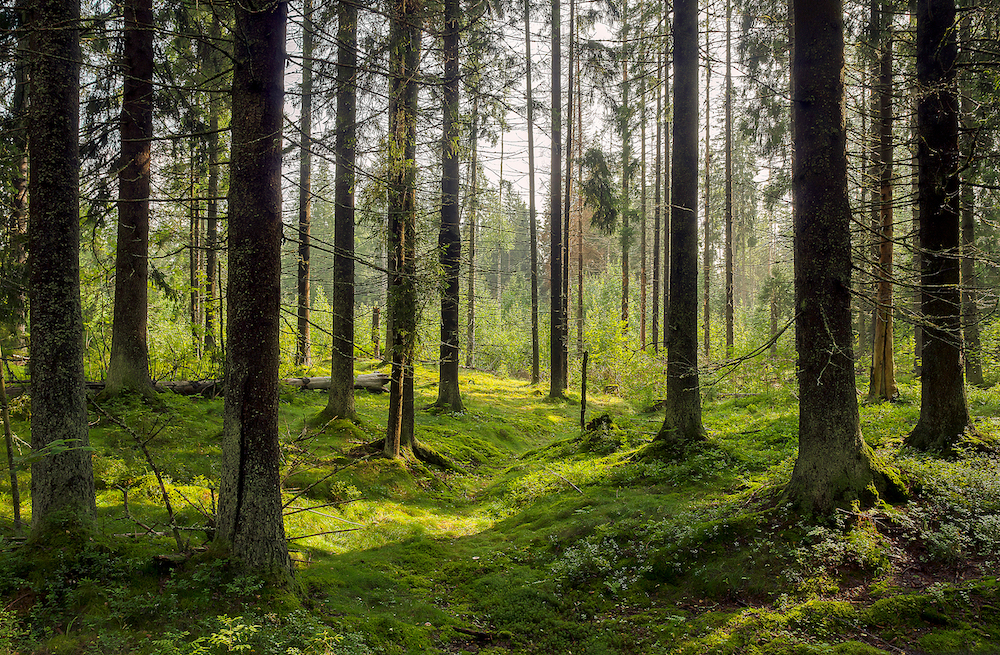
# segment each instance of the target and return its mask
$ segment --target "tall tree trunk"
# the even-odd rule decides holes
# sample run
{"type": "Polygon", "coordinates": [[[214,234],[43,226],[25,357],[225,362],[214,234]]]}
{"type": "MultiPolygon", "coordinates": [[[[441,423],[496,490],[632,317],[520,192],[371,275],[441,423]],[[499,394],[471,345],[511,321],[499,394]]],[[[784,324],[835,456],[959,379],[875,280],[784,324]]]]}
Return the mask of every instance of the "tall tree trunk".
{"type": "Polygon", "coordinates": [[[331,385],[324,414],[354,420],[356,416],[353,384],[355,325],[354,307],[355,299],[355,263],[354,258],[355,224],[356,103],[357,49],[357,5],[346,1],[338,3],[337,110],[335,145],[336,159],[334,186],[334,296],[331,300],[332,318],[331,385]]]}
{"type": "Polygon", "coordinates": [[[570,241],[570,205],[572,182],[572,155],[574,124],[573,117],[574,82],[573,67],[576,56],[575,47],[576,43],[575,22],[576,4],[574,0],[570,0],[569,49],[569,58],[567,68],[568,87],[567,92],[567,112],[566,123],[569,127],[566,143],[565,182],[564,204],[562,213],[563,221],[562,235],[563,239],[562,293],[563,303],[563,321],[560,327],[563,350],[562,358],[564,391],[568,386],[569,372],[569,308],[570,298],[569,281],[571,276],[569,267],[570,241]]]}
{"type": "Polygon", "coordinates": [[[478,79],[473,91],[472,121],[470,138],[471,142],[471,155],[469,167],[469,214],[467,222],[469,244],[468,251],[469,263],[468,268],[469,274],[467,282],[467,328],[466,359],[465,364],[467,368],[472,368],[475,361],[474,355],[475,349],[475,317],[476,269],[475,265],[479,199],[478,194],[478,142],[479,120],[479,88],[478,79]]]}
{"type": "Polygon", "coordinates": [[[417,76],[421,33],[420,6],[416,0],[396,0],[392,8],[390,43],[390,155],[389,178],[389,223],[393,246],[392,256],[396,262],[390,293],[389,309],[393,316],[393,343],[389,419],[385,444],[385,454],[393,459],[412,452],[414,431],[413,398],[413,373],[417,318],[415,275],[416,197],[416,121],[418,85],[417,76]]]}
{"type": "Polygon", "coordinates": [[[698,346],[697,331],[698,305],[697,290],[698,238],[697,229],[698,171],[698,0],[674,0],[674,60],[673,143],[671,173],[671,221],[669,314],[666,321],[668,358],[665,420],[656,438],[676,450],[706,437],[701,418],[700,390],[697,355],[698,346]]]}
{"type": "Polygon", "coordinates": [[[529,225],[531,296],[532,362],[531,383],[536,386],[540,380],[540,341],[538,319],[538,250],[535,187],[534,128],[531,44],[530,21],[530,0],[525,0],[524,7],[525,50],[526,64],[526,89],[528,153],[529,201],[529,225]]]}
{"type": "MultiPolygon", "coordinates": [[[[210,89],[209,94],[209,134],[207,139],[208,157],[208,197],[206,223],[206,250],[204,311],[205,325],[205,349],[211,352],[216,348],[215,330],[216,314],[216,304],[221,281],[218,274],[218,215],[220,138],[219,138],[220,93],[210,89]]],[[[209,74],[213,79],[222,73],[218,50],[222,45],[221,21],[218,13],[213,13],[211,32],[211,44],[208,57],[209,74]]]]}
{"type": "Polygon", "coordinates": [[[786,493],[801,509],[826,515],[836,504],[856,499],[871,502],[870,486],[885,490],[885,479],[877,470],[874,453],[862,438],[855,387],[850,304],[851,253],[850,248],[850,210],[847,185],[846,131],[843,115],[843,9],[841,0],[793,0],[792,100],[794,153],[793,157],[795,294],[798,311],[796,319],[796,344],[799,355],[799,451],[786,493]]]}
{"type": "Polygon", "coordinates": [[[201,334],[200,291],[199,275],[200,271],[200,256],[202,247],[201,238],[201,231],[200,200],[197,193],[198,172],[195,146],[193,140],[190,146],[189,163],[189,261],[189,308],[192,345],[195,356],[200,358],[202,353],[203,339],[201,334]]]}
{"type": "MultiPolygon", "coordinates": [[[[919,106],[919,93],[915,90],[911,98],[910,126],[911,142],[911,195],[913,199],[911,203],[911,230],[913,235],[911,248],[913,253],[911,267],[918,277],[922,269],[922,246],[920,240],[919,162],[917,111],[919,106]]],[[[921,291],[919,283],[914,285],[911,301],[914,324],[914,340],[913,373],[918,376],[922,373],[921,360],[923,349],[923,332],[921,312],[921,291]]],[[[908,0],[910,17],[909,26],[911,33],[916,33],[916,0],[908,0]]]]}
{"type": "Polygon", "coordinates": [[[32,539],[42,540],[49,531],[66,528],[56,524],[67,518],[86,530],[96,519],[95,489],[89,442],[83,363],[83,324],[80,293],[79,239],[79,95],[80,81],[79,0],[33,0],[30,4],[29,38],[30,42],[31,118],[28,122],[29,174],[29,282],[31,377],[31,448],[37,456],[31,463],[32,539]]]}
{"type": "Polygon", "coordinates": [[[673,150],[671,146],[674,137],[673,108],[671,101],[669,57],[665,54],[664,81],[663,95],[667,113],[671,114],[673,120],[664,122],[663,164],[664,168],[663,227],[663,288],[662,309],[663,313],[662,328],[662,345],[664,350],[668,349],[670,330],[670,320],[672,284],[673,239],[673,150]]]}
{"type": "Polygon", "coordinates": [[[878,176],[880,191],[879,211],[880,215],[878,272],[875,311],[875,329],[870,386],[868,401],[891,400],[897,396],[893,347],[893,251],[894,237],[892,181],[893,177],[892,108],[892,45],[891,6],[883,0],[876,29],[876,40],[872,42],[879,48],[878,119],[878,150],[874,174],[878,176]]]}
{"type": "Polygon", "coordinates": [[[631,240],[631,231],[630,218],[631,210],[630,189],[631,167],[631,135],[629,97],[630,86],[629,82],[627,53],[628,35],[628,0],[623,0],[622,5],[622,120],[621,134],[622,138],[622,207],[620,212],[621,220],[621,311],[620,320],[627,332],[629,322],[630,264],[629,260],[631,240]]]}
{"type": "MultiPolygon", "coordinates": [[[[583,200],[582,195],[577,193],[577,313],[576,317],[577,337],[577,355],[584,356],[584,322],[585,318],[584,305],[584,293],[583,218],[583,200]]],[[[582,95],[579,91],[576,95],[577,107],[577,129],[578,133],[577,144],[577,188],[582,190],[583,176],[583,151],[582,146],[584,140],[582,102],[582,95]]],[[[582,80],[580,57],[576,56],[575,61],[577,79],[582,80]]],[[[574,38],[579,38],[579,24],[577,24],[574,38]]]]}
{"type": "Polygon", "coordinates": [[[222,475],[219,496],[217,546],[227,550],[249,570],[264,571],[284,579],[292,575],[283,522],[279,467],[281,454],[278,439],[278,381],[281,252],[281,144],[284,80],[286,2],[269,0],[256,6],[235,5],[234,64],[232,91],[232,141],[230,188],[228,315],[226,381],[222,451],[222,475]]]}
{"type": "Polygon", "coordinates": [[[702,274],[703,291],[702,289],[703,350],[706,358],[710,358],[711,332],[710,284],[712,264],[710,195],[711,159],[710,125],[711,95],[711,63],[709,55],[709,37],[710,31],[709,18],[706,13],[705,52],[705,78],[706,82],[705,105],[705,145],[704,198],[702,274]]]}
{"type": "Polygon", "coordinates": [[[959,109],[956,88],[957,41],[955,31],[956,8],[954,0],[917,0],[917,81],[922,93],[918,106],[920,237],[923,254],[921,311],[925,322],[922,363],[920,419],[904,443],[920,450],[950,452],[967,429],[972,429],[966,398],[962,361],[960,265],[959,160],[958,127],[959,109]]]}
{"type": "Polygon", "coordinates": [[[562,398],[566,387],[564,359],[564,347],[565,297],[563,293],[563,244],[561,206],[562,175],[561,170],[562,142],[561,89],[561,29],[559,0],[552,0],[551,7],[551,137],[550,182],[550,384],[549,398],[562,398]]]}
{"type": "Polygon", "coordinates": [[[441,298],[441,339],[437,406],[456,412],[464,411],[459,384],[459,360],[460,356],[459,327],[460,313],[459,309],[461,250],[460,218],[459,214],[460,156],[458,145],[460,134],[460,22],[461,8],[459,0],[445,0],[444,13],[444,84],[442,152],[442,197],[439,238],[439,261],[443,274],[441,298]]]}
{"type": "Polygon", "coordinates": [[[649,87],[644,76],[642,83],[642,90],[640,106],[641,161],[640,178],[640,312],[640,347],[645,349],[646,345],[647,283],[647,205],[646,188],[647,180],[646,160],[647,156],[646,139],[646,123],[647,119],[646,106],[646,93],[649,87]]]}
{"type": "Polygon", "coordinates": [[[120,119],[121,143],[121,168],[118,176],[119,190],[114,312],[111,353],[104,392],[104,396],[115,396],[125,390],[133,390],[151,397],[154,392],[149,372],[147,337],[147,295],[151,137],[153,130],[153,21],[152,0],[128,0],[124,6],[125,33],[123,59],[125,63],[123,101],[120,119]]]}
{"type": "MultiPolygon", "coordinates": [[[[965,373],[967,383],[974,386],[984,386],[982,351],[979,326],[980,318],[978,306],[979,289],[976,271],[975,216],[976,194],[974,183],[979,173],[974,167],[969,167],[962,182],[961,191],[961,222],[962,260],[961,265],[963,332],[965,349],[964,354],[965,373]]],[[[972,73],[966,73],[961,81],[966,90],[961,96],[962,128],[963,137],[962,154],[968,163],[975,155],[978,125],[974,115],[975,109],[969,97],[974,83],[972,73]]],[[[970,23],[974,12],[967,12],[961,24],[960,34],[964,63],[971,66],[973,48],[970,23]]],[[[971,3],[967,1],[964,6],[971,9],[971,3]]]]}
{"type": "Polygon", "coordinates": [[[725,251],[725,304],[726,358],[733,357],[734,340],[734,311],[735,307],[734,290],[733,229],[733,212],[732,127],[732,60],[731,53],[732,31],[731,25],[732,13],[732,1],[727,0],[726,7],[726,62],[725,85],[725,251]]]}
{"type": "Polygon", "coordinates": [[[310,301],[311,179],[312,115],[314,28],[312,18],[313,7],[312,0],[303,0],[302,15],[302,69],[300,121],[300,152],[298,218],[297,299],[297,324],[295,361],[298,366],[311,367],[310,301]]]}
{"type": "Polygon", "coordinates": [[[28,200],[28,160],[27,141],[28,119],[28,73],[29,59],[28,30],[29,14],[28,0],[18,0],[16,5],[17,19],[22,28],[17,37],[14,67],[14,88],[10,111],[15,123],[10,135],[10,145],[14,160],[10,171],[11,203],[7,227],[8,241],[6,257],[11,267],[9,283],[10,292],[5,297],[10,325],[18,348],[23,344],[26,326],[25,314],[27,307],[26,289],[28,200]]]}
{"type": "Polygon", "coordinates": [[[659,351],[660,250],[661,234],[661,189],[662,181],[661,177],[662,113],[662,95],[663,63],[662,51],[658,50],[657,57],[656,98],[656,116],[654,170],[654,225],[652,249],[653,253],[652,288],[652,346],[655,354],[659,351]]]}

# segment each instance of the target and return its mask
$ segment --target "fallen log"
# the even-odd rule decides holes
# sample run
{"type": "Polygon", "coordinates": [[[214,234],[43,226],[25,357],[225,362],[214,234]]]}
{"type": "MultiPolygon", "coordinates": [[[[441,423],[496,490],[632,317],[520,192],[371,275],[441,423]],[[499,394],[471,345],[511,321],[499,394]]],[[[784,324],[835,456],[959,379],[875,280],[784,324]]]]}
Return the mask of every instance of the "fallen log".
{"type": "MultiPolygon", "coordinates": [[[[220,379],[203,380],[162,381],[155,383],[154,388],[159,392],[169,391],[182,395],[201,395],[207,397],[213,397],[224,394],[224,380],[220,379]]],[[[389,384],[390,377],[384,373],[379,372],[357,375],[352,388],[365,390],[375,393],[385,392],[385,385],[389,384]]],[[[302,377],[300,378],[286,378],[280,381],[286,384],[303,389],[329,389],[332,377],[302,377]]],[[[30,392],[30,383],[23,383],[7,387],[8,398],[12,399],[22,394],[30,392]]],[[[86,382],[87,390],[98,391],[104,389],[104,382],[86,382]]]]}

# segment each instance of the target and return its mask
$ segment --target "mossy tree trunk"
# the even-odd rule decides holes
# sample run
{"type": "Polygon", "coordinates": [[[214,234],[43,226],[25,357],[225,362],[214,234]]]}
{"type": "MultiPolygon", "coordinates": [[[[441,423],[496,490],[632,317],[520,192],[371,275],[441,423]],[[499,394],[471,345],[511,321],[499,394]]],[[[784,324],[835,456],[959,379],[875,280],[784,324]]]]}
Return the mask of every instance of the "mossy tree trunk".
{"type": "MultiPolygon", "coordinates": [[[[963,177],[961,189],[961,234],[962,261],[961,266],[963,333],[965,349],[964,356],[966,383],[980,387],[984,385],[980,323],[978,277],[976,270],[976,190],[975,186],[979,176],[979,167],[970,161],[976,154],[979,125],[975,114],[976,109],[971,97],[974,88],[976,75],[973,71],[975,45],[972,39],[972,23],[974,12],[967,11],[960,28],[961,48],[965,73],[960,81],[963,87],[961,99],[963,157],[971,164],[963,177]]],[[[972,9],[971,2],[967,0],[963,8],[972,9]]]]}
{"type": "Polygon", "coordinates": [[[674,4],[674,87],[673,138],[671,173],[669,275],[669,308],[664,324],[667,337],[667,386],[665,419],[656,439],[674,449],[706,438],[702,423],[698,367],[698,271],[697,203],[698,199],[698,6],[696,0],[676,0],[674,4]]]}
{"type": "Polygon", "coordinates": [[[460,347],[459,341],[461,240],[459,208],[460,162],[459,142],[460,134],[460,79],[459,72],[461,7],[459,0],[444,0],[444,73],[442,160],[442,198],[438,244],[440,265],[443,273],[441,296],[441,332],[438,395],[436,405],[453,412],[464,411],[459,384],[459,369],[460,347]]]}
{"type": "Polygon", "coordinates": [[[917,110],[919,179],[920,233],[922,251],[921,290],[921,310],[924,320],[920,418],[905,443],[920,450],[949,453],[970,424],[964,381],[962,354],[960,270],[959,151],[958,131],[959,111],[956,84],[957,41],[956,34],[956,9],[954,0],[918,0],[916,41],[917,81],[921,94],[917,110]]]}
{"type": "Polygon", "coordinates": [[[217,546],[227,550],[247,568],[285,576],[292,574],[285,536],[280,489],[278,426],[278,344],[280,303],[281,179],[281,147],[285,45],[286,3],[280,0],[263,0],[257,3],[237,3],[234,39],[235,49],[232,95],[232,146],[230,182],[229,261],[226,387],[222,451],[222,475],[219,496],[217,546]]]}
{"type": "Polygon", "coordinates": [[[397,458],[413,450],[413,372],[417,317],[415,278],[416,198],[416,122],[418,89],[417,72],[422,24],[420,18],[421,8],[419,0],[396,0],[391,10],[390,59],[390,144],[388,216],[391,249],[390,256],[395,260],[389,294],[389,307],[393,328],[389,415],[384,453],[387,457],[397,458]]]}
{"type": "Polygon", "coordinates": [[[325,413],[330,416],[337,416],[352,420],[356,418],[356,412],[353,385],[355,323],[354,318],[355,286],[355,267],[354,263],[356,155],[357,6],[350,2],[339,2],[338,6],[337,127],[335,146],[336,156],[334,225],[334,284],[336,292],[331,300],[333,316],[332,323],[331,384],[325,413]]]}
{"type": "Polygon", "coordinates": [[[125,390],[134,390],[150,397],[154,392],[149,372],[147,337],[147,297],[151,137],[153,132],[153,21],[152,0],[128,0],[124,7],[125,31],[123,58],[125,64],[123,99],[120,121],[121,143],[121,168],[118,176],[119,190],[117,243],[115,266],[115,288],[111,354],[103,395],[112,397],[125,390]]]}
{"type": "Polygon", "coordinates": [[[83,360],[83,324],[80,294],[79,240],[79,93],[80,83],[79,0],[32,0],[29,10],[31,103],[28,127],[30,205],[29,210],[29,286],[31,377],[31,447],[36,457],[31,466],[32,538],[41,538],[53,527],[52,521],[66,519],[85,527],[96,518],[95,490],[89,443],[83,360]]]}
{"type": "MultiPolygon", "coordinates": [[[[222,100],[218,91],[213,89],[208,91],[209,99],[209,133],[207,137],[208,163],[208,196],[206,218],[204,309],[205,330],[204,341],[206,351],[213,353],[221,344],[216,341],[216,327],[220,284],[217,255],[219,244],[218,219],[220,171],[220,149],[219,126],[222,100]]],[[[209,77],[214,80],[222,73],[219,48],[223,47],[221,20],[218,13],[214,11],[210,33],[211,45],[207,59],[209,77]]]]}
{"type": "Polygon", "coordinates": [[[870,485],[883,491],[888,485],[861,433],[855,383],[850,308],[851,290],[850,212],[847,184],[846,133],[844,118],[843,73],[844,61],[842,0],[793,0],[794,45],[792,62],[793,106],[794,280],[796,304],[796,345],[799,356],[799,452],[786,493],[802,510],[828,513],[839,503],[866,497],[870,485]]]}

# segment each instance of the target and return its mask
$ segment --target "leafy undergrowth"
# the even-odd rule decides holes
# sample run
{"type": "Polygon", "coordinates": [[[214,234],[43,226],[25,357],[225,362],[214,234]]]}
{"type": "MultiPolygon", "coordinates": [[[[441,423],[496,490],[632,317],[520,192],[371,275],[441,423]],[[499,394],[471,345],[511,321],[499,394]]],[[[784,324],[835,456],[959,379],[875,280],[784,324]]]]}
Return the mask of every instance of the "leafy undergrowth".
{"type": "MultiPolygon", "coordinates": [[[[297,567],[297,590],[276,590],[204,553],[215,503],[222,401],[168,396],[153,410],[130,398],[94,410],[92,434],[102,536],[90,542],[26,551],[13,536],[9,486],[3,489],[4,552],[0,559],[0,652],[180,654],[246,652],[269,654],[470,653],[982,653],[1000,651],[1000,486],[996,459],[975,454],[947,462],[900,449],[920,410],[913,382],[905,381],[900,402],[861,408],[867,442],[899,469],[913,496],[907,504],[843,508],[830,517],[797,517],[781,497],[795,457],[797,408],[787,383],[743,393],[733,384],[707,393],[704,416],[709,438],[678,461],[661,461],[644,454],[662,419],[610,395],[588,398],[589,417],[609,415],[591,431],[580,431],[578,401],[549,401],[538,388],[478,372],[464,372],[464,415],[418,412],[417,438],[453,463],[446,469],[367,456],[364,445],[384,436],[387,396],[358,393],[359,422],[309,423],[326,404],[323,392],[282,391],[282,431],[286,526],[297,567]],[[167,487],[185,548],[178,554],[156,477],[138,443],[144,443],[167,487]]],[[[993,436],[1000,394],[970,389],[970,402],[982,435],[993,436]]],[[[420,369],[415,380],[418,408],[436,398],[434,370],[420,369]]],[[[15,432],[27,439],[27,403],[14,405],[15,432]]]]}

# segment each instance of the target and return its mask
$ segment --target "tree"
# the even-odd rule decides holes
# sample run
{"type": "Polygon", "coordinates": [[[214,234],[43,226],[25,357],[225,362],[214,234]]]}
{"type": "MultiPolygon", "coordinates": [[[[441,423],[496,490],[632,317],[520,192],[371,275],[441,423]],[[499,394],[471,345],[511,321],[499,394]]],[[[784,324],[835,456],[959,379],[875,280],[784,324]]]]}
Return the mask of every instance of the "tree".
{"type": "Polygon", "coordinates": [[[460,351],[459,338],[459,309],[461,249],[459,205],[460,167],[459,138],[460,126],[460,86],[459,67],[460,45],[460,0],[445,0],[443,131],[442,142],[442,193],[439,240],[439,262],[444,275],[441,296],[441,339],[437,406],[456,412],[464,411],[458,380],[460,351]]]}
{"type": "Polygon", "coordinates": [[[417,319],[415,267],[416,209],[416,167],[417,69],[419,62],[421,27],[419,0],[395,0],[390,17],[390,65],[388,218],[390,243],[390,257],[394,260],[389,292],[389,308],[393,333],[391,361],[389,415],[384,451],[387,457],[398,458],[413,448],[413,369],[417,319]]]}
{"type": "Polygon", "coordinates": [[[332,322],[331,385],[324,414],[352,420],[356,417],[354,393],[354,343],[355,263],[354,251],[355,231],[356,137],[357,65],[357,5],[348,1],[338,2],[337,109],[335,145],[336,160],[334,186],[334,293],[331,299],[332,322]]]}
{"type": "Polygon", "coordinates": [[[675,449],[706,438],[702,424],[697,354],[698,293],[697,288],[698,240],[697,227],[698,173],[698,7],[697,0],[674,0],[674,39],[673,142],[671,173],[669,276],[669,314],[664,322],[667,344],[667,390],[664,422],[657,436],[657,440],[675,449]]]}
{"type": "Polygon", "coordinates": [[[238,3],[235,8],[234,63],[232,94],[232,143],[229,208],[229,261],[226,384],[222,446],[222,476],[220,484],[216,546],[227,550],[247,568],[272,573],[283,579],[292,573],[284,531],[279,470],[278,411],[281,209],[281,146],[285,44],[286,3],[281,0],[264,0],[256,3],[238,3]]]}
{"type": "Polygon", "coordinates": [[[799,355],[799,451],[786,493],[805,511],[830,512],[837,503],[856,499],[869,500],[869,486],[885,491],[888,482],[877,467],[874,453],[862,438],[855,387],[850,301],[851,256],[843,77],[844,61],[842,0],[793,0],[792,91],[795,295],[796,308],[796,345],[799,355]]]}
{"type": "MultiPolygon", "coordinates": [[[[208,162],[208,173],[205,256],[205,290],[204,307],[205,329],[204,341],[206,350],[211,353],[217,346],[215,334],[217,299],[222,295],[218,293],[220,283],[219,266],[217,254],[219,245],[218,220],[221,143],[219,134],[222,95],[216,88],[209,90],[209,132],[207,138],[208,162]]],[[[220,59],[220,49],[222,45],[222,26],[218,11],[213,11],[208,59],[208,76],[213,80],[222,75],[223,71],[220,59]]]]}
{"type": "Polygon", "coordinates": [[[534,145],[534,127],[531,47],[530,18],[530,0],[524,0],[524,17],[526,72],[527,142],[529,188],[529,222],[531,299],[532,359],[532,384],[537,385],[540,380],[540,343],[538,323],[538,250],[535,196],[534,145]]]}
{"type": "Polygon", "coordinates": [[[39,0],[30,4],[29,30],[31,101],[28,129],[30,205],[28,222],[31,379],[31,447],[36,457],[31,464],[32,538],[41,540],[59,522],[73,522],[85,530],[96,518],[95,488],[89,445],[83,362],[83,323],[80,294],[79,170],[80,8],[79,0],[39,0]]]}
{"type": "Polygon", "coordinates": [[[733,180],[732,157],[733,153],[732,134],[732,105],[733,101],[731,44],[732,40],[732,1],[726,0],[726,61],[725,84],[725,245],[725,303],[726,357],[732,357],[734,344],[734,328],[733,229],[733,180]]]}
{"type": "Polygon", "coordinates": [[[922,253],[921,288],[921,310],[924,322],[923,339],[920,418],[904,443],[920,450],[951,452],[965,431],[972,429],[965,392],[962,359],[960,268],[959,156],[958,127],[959,110],[956,89],[956,64],[958,56],[955,19],[956,9],[954,0],[918,0],[916,45],[917,81],[921,94],[917,109],[920,234],[922,253]]]}
{"type": "MultiPolygon", "coordinates": [[[[302,366],[311,366],[310,309],[310,258],[311,220],[312,118],[314,33],[312,0],[303,0],[302,15],[302,69],[300,123],[300,158],[299,181],[297,285],[297,322],[295,363],[302,366]]],[[[349,371],[349,377],[353,378],[353,373],[349,371]]],[[[338,315],[334,312],[334,322],[338,315]]]]}
{"type": "Polygon", "coordinates": [[[892,44],[891,7],[887,1],[883,0],[879,10],[873,1],[872,44],[878,55],[879,75],[876,93],[878,104],[878,116],[872,119],[877,125],[878,142],[877,150],[873,147],[874,170],[872,176],[877,179],[879,188],[878,204],[879,230],[876,236],[878,256],[877,277],[871,376],[868,401],[891,400],[897,396],[893,350],[893,300],[892,296],[893,254],[893,192],[892,188],[893,170],[892,115],[892,44]]]}
{"type": "Polygon", "coordinates": [[[153,132],[153,21],[152,0],[127,0],[124,9],[125,26],[124,53],[125,70],[123,98],[120,122],[121,138],[121,161],[118,177],[119,191],[117,247],[115,265],[115,295],[111,353],[103,395],[113,396],[127,389],[152,397],[153,387],[149,372],[147,337],[148,250],[151,140],[153,132]]]}
{"type": "Polygon", "coordinates": [[[563,398],[566,385],[564,359],[565,355],[564,343],[566,332],[566,306],[562,280],[563,270],[563,245],[561,207],[562,174],[561,169],[562,143],[561,92],[561,39],[560,0],[551,0],[551,119],[550,196],[550,215],[549,219],[550,241],[550,398],[563,398]]]}

